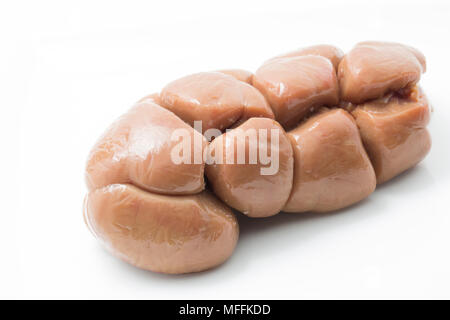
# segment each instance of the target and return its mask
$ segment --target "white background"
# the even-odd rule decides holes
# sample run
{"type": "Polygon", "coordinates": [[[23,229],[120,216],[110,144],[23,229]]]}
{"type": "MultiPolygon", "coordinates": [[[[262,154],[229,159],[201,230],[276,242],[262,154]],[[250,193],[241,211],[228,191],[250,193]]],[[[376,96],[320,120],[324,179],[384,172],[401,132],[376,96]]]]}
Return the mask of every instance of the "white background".
{"type": "Polygon", "coordinates": [[[1,143],[0,298],[278,298],[450,298],[450,211],[448,207],[450,195],[450,110],[449,67],[450,7],[448,1],[368,1],[222,1],[2,1],[0,7],[0,117],[1,143]],[[426,160],[413,170],[380,187],[366,201],[345,210],[330,214],[281,214],[271,219],[253,220],[240,217],[241,235],[239,244],[232,258],[219,268],[198,274],[169,276],[138,270],[112,257],[102,249],[84,225],[82,217],[82,201],[86,190],[83,178],[84,161],[95,140],[110,123],[142,96],[157,91],[171,80],[190,73],[232,67],[254,70],[267,58],[299,47],[321,43],[332,43],[348,51],[356,42],[364,40],[385,40],[402,42],[419,48],[427,56],[428,70],[421,82],[435,109],[430,128],[433,138],[433,148],[426,160]]]}

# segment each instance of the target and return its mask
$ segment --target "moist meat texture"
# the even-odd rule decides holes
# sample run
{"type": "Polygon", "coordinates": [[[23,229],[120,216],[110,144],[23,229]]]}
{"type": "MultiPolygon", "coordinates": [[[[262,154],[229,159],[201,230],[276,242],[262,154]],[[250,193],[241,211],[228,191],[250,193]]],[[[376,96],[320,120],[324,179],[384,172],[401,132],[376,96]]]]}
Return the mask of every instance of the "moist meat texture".
{"type": "Polygon", "coordinates": [[[414,166],[424,158],[431,148],[431,140],[430,135],[426,127],[430,117],[430,110],[428,101],[420,88],[416,87],[405,97],[391,94],[376,100],[357,106],[353,113],[361,133],[362,138],[375,170],[378,183],[382,183],[414,166]]]}
{"type": "Polygon", "coordinates": [[[407,87],[413,87],[419,80],[421,75],[426,69],[425,58],[419,51],[411,47],[396,43],[371,41],[359,43],[348,53],[344,57],[339,65],[338,72],[338,76],[341,93],[341,99],[354,103],[361,103],[370,99],[378,98],[391,91],[395,91],[407,87]]]}
{"type": "Polygon", "coordinates": [[[253,85],[262,92],[267,99],[274,112],[276,120],[284,127],[288,129],[294,127],[299,121],[317,108],[326,105],[330,106],[337,105],[339,100],[339,93],[336,74],[332,64],[329,59],[319,56],[307,55],[274,59],[268,61],[257,70],[253,78],[253,85]]]}
{"type": "Polygon", "coordinates": [[[137,267],[151,271],[175,274],[201,271],[220,265],[231,256],[237,244],[239,233],[238,223],[233,210],[255,218],[269,217],[281,212],[325,212],[342,209],[367,198],[379,184],[387,181],[419,163],[431,149],[431,138],[427,129],[431,108],[418,83],[426,68],[425,57],[417,49],[397,43],[368,41],[359,43],[345,55],[340,49],[330,45],[315,45],[283,54],[266,61],[255,73],[240,69],[230,69],[192,74],[169,83],[160,92],[145,96],[107,129],[94,146],[89,155],[85,172],[88,191],[84,204],[84,219],[89,228],[102,244],[117,257],[137,267]]]}
{"type": "Polygon", "coordinates": [[[252,118],[237,128],[215,139],[209,146],[210,153],[222,160],[220,164],[213,163],[206,166],[206,172],[208,180],[217,196],[230,206],[251,217],[266,217],[276,214],[281,211],[287,200],[291,191],[293,174],[293,162],[292,149],[289,139],[281,126],[275,120],[260,118],[252,118]],[[277,155],[278,164],[278,169],[275,174],[264,174],[264,169],[269,170],[271,165],[261,162],[261,155],[277,155]],[[245,150],[245,164],[237,164],[239,149],[245,150]],[[234,164],[228,164],[227,158],[232,158],[234,164]],[[266,145],[268,149],[261,149],[266,145]],[[217,154],[222,151],[220,156],[217,154]]]}
{"type": "Polygon", "coordinates": [[[218,72],[230,75],[237,79],[246,83],[251,84],[253,75],[252,73],[246,70],[240,69],[224,69],[216,71],[218,72]]]}
{"type": "Polygon", "coordinates": [[[334,46],[330,45],[313,45],[315,46],[310,46],[286,53],[273,58],[272,59],[301,56],[310,55],[316,55],[321,56],[330,60],[336,70],[337,70],[339,64],[344,54],[342,50],[334,46]]]}
{"type": "Polygon", "coordinates": [[[201,192],[204,188],[204,163],[202,159],[202,150],[206,148],[207,142],[205,138],[171,112],[154,103],[152,99],[148,98],[138,103],[125,114],[112,124],[94,146],[89,155],[86,168],[86,181],[89,189],[95,189],[117,183],[131,183],[153,192],[165,194],[189,194],[201,192]],[[200,147],[196,150],[192,147],[191,163],[175,164],[171,159],[171,151],[178,142],[172,139],[172,134],[178,129],[183,129],[189,134],[192,144],[196,141],[200,147]]]}
{"type": "Polygon", "coordinates": [[[340,209],[355,203],[365,198],[374,191],[376,184],[375,173],[364,148],[355,122],[349,113],[341,109],[323,111],[323,112],[312,117],[288,133],[292,142],[294,153],[294,177],[293,188],[289,200],[284,208],[286,212],[329,211],[340,209]]]}
{"type": "Polygon", "coordinates": [[[255,88],[244,82],[238,80],[234,77],[220,72],[204,72],[187,76],[172,82],[163,89],[160,95],[160,99],[162,106],[173,112],[187,123],[193,126],[195,121],[202,121],[202,126],[203,132],[209,129],[214,129],[223,130],[230,127],[238,121],[250,114],[254,116],[262,116],[270,118],[274,117],[271,109],[262,95],[255,88]]]}
{"type": "Polygon", "coordinates": [[[183,273],[200,271],[211,268],[222,263],[230,256],[236,245],[238,237],[238,226],[235,217],[229,208],[206,191],[199,194],[173,197],[145,192],[131,185],[114,184],[109,186],[91,191],[85,201],[85,220],[93,233],[116,256],[140,268],[157,272],[172,273],[183,273]]]}

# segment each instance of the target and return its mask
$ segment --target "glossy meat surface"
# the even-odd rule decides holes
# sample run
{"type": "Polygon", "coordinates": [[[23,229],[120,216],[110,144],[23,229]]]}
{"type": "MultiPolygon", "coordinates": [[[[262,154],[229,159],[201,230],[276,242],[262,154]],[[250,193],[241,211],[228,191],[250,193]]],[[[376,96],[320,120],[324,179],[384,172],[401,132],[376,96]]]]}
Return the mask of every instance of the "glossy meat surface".
{"type": "Polygon", "coordinates": [[[288,132],[293,145],[294,157],[294,175],[292,193],[283,211],[292,212],[298,212],[315,211],[319,212],[337,210],[353,204],[365,198],[373,192],[376,186],[376,177],[372,166],[364,148],[355,122],[349,113],[341,109],[325,111],[312,117],[292,131],[288,132]]]}
{"type": "Polygon", "coordinates": [[[352,50],[345,55],[340,64],[338,70],[338,76],[341,93],[341,99],[354,103],[361,103],[371,99],[378,98],[389,92],[398,90],[407,87],[411,87],[419,81],[421,75],[426,69],[425,59],[422,53],[411,47],[396,43],[368,41],[357,44],[352,50]]]}
{"type": "Polygon", "coordinates": [[[219,265],[231,256],[239,237],[238,223],[232,208],[250,217],[260,218],[272,216],[280,212],[328,212],[348,207],[368,197],[379,184],[389,180],[420,162],[431,149],[431,137],[426,127],[430,117],[430,105],[417,84],[426,68],[425,56],[414,48],[396,43],[369,41],[360,43],[344,56],[342,50],[330,45],[319,45],[303,48],[269,59],[254,73],[240,69],[226,69],[189,75],[167,84],[161,92],[145,96],[107,129],[90,151],[85,174],[88,190],[84,205],[84,219],[90,230],[111,253],[134,266],[151,271],[174,274],[203,271],[219,265]],[[174,157],[187,159],[189,163],[176,163],[174,157]],[[202,128],[194,126],[195,121],[201,121],[202,128]]]}
{"type": "Polygon", "coordinates": [[[209,146],[210,152],[222,160],[223,164],[206,164],[206,174],[214,192],[219,198],[232,207],[251,217],[266,217],[276,214],[282,209],[288,198],[292,187],[293,165],[292,147],[288,138],[282,127],[275,120],[260,118],[252,118],[237,128],[218,137],[209,146]],[[261,149],[265,147],[263,155],[278,154],[278,169],[275,174],[265,175],[261,174],[261,168],[269,168],[270,164],[263,164],[260,157],[261,149]],[[245,164],[237,164],[239,147],[245,150],[245,164]],[[231,150],[235,150],[231,157],[234,164],[227,164],[227,153],[231,150]],[[256,155],[253,162],[249,162],[252,154],[256,155]],[[223,150],[222,157],[218,157],[220,149],[223,150]],[[258,138],[250,140],[253,136],[258,138]],[[272,129],[274,136],[272,141],[272,129]],[[266,133],[261,134],[261,130],[266,133]]]}
{"type": "Polygon", "coordinates": [[[326,105],[331,106],[338,104],[339,100],[339,92],[335,70],[329,59],[319,56],[299,56],[269,60],[260,67],[255,73],[253,79],[253,85],[262,92],[267,99],[275,115],[275,118],[284,128],[289,129],[293,127],[303,118],[312,112],[316,108],[326,105]]]}
{"type": "Polygon", "coordinates": [[[202,271],[223,263],[232,253],[237,243],[239,231],[237,221],[231,210],[206,191],[199,194],[186,196],[170,196],[158,195],[144,191],[131,185],[114,184],[106,187],[91,191],[85,199],[85,220],[92,233],[116,256],[137,267],[148,270],[166,273],[184,273],[202,271]]]}
{"type": "Polygon", "coordinates": [[[336,71],[339,64],[344,54],[342,50],[334,46],[330,45],[326,45],[322,44],[323,45],[317,45],[301,48],[297,50],[286,53],[273,58],[272,59],[301,56],[310,55],[314,55],[321,56],[330,60],[336,71]]]}
{"type": "Polygon", "coordinates": [[[369,155],[377,175],[377,183],[383,183],[404,171],[414,166],[426,156],[431,147],[431,138],[426,128],[430,117],[430,108],[426,97],[419,88],[416,88],[406,97],[391,94],[382,98],[357,106],[352,113],[359,127],[364,144],[369,155]]]}
{"type": "Polygon", "coordinates": [[[216,71],[218,72],[230,75],[238,80],[242,81],[249,84],[252,84],[252,81],[253,73],[250,72],[246,70],[240,69],[224,69],[216,71]]]}
{"type": "Polygon", "coordinates": [[[160,97],[162,105],[176,114],[187,123],[193,126],[195,121],[201,120],[202,124],[203,132],[211,128],[222,130],[230,127],[238,121],[248,113],[252,114],[256,112],[267,117],[273,117],[272,111],[264,98],[256,89],[244,82],[240,81],[233,77],[219,72],[204,72],[187,76],[172,82],[165,87],[161,92],[160,97]]]}
{"type": "Polygon", "coordinates": [[[202,149],[208,144],[203,136],[185,123],[174,114],[149,100],[146,100],[137,104],[115,122],[109,128],[97,142],[89,155],[86,168],[86,180],[89,190],[117,183],[131,183],[150,191],[165,194],[187,194],[198,193],[204,189],[204,163],[202,159],[202,149]],[[180,142],[172,140],[173,131],[183,128],[188,133],[192,143],[191,154],[192,164],[175,164],[171,159],[171,149],[180,142]],[[201,147],[194,149],[194,143],[201,147]],[[194,162],[195,158],[199,159],[198,163],[194,162]]]}
{"type": "Polygon", "coordinates": [[[274,119],[275,117],[273,112],[267,101],[263,95],[256,89],[250,85],[245,85],[242,89],[244,96],[244,103],[245,107],[242,114],[241,118],[231,126],[236,127],[240,125],[246,121],[251,118],[263,118],[274,119]]]}

